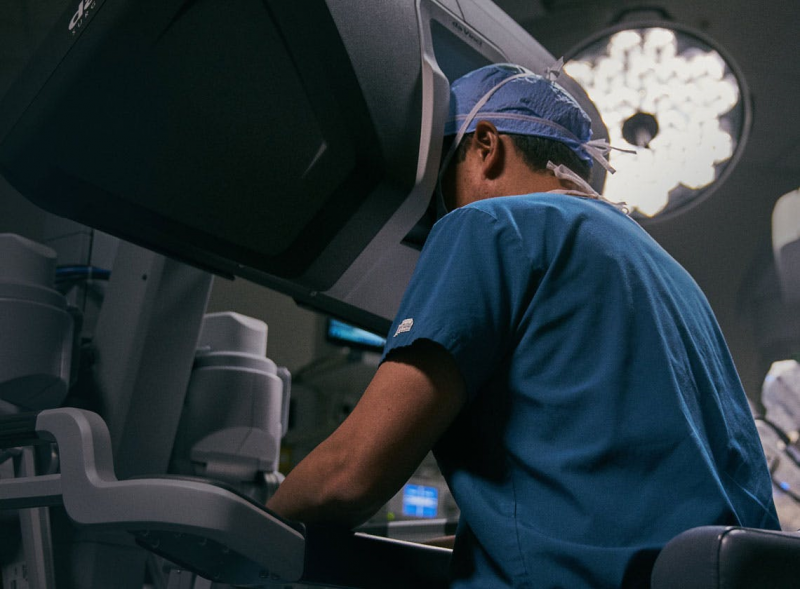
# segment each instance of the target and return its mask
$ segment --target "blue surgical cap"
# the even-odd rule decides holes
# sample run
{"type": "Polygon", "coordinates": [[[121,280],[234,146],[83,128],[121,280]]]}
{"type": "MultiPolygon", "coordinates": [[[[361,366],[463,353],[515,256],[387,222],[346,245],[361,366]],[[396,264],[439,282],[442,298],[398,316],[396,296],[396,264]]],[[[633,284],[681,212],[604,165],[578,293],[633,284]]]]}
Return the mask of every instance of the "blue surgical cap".
{"type": "Polygon", "coordinates": [[[543,137],[564,143],[574,151],[580,159],[592,166],[593,158],[584,145],[591,140],[591,120],[574,98],[556,83],[514,64],[493,64],[471,72],[453,82],[451,86],[450,111],[445,126],[445,136],[456,135],[472,110],[479,101],[507,78],[523,75],[502,85],[489,98],[472,119],[464,132],[469,133],[474,131],[478,121],[485,120],[494,124],[498,131],[506,133],[543,137]]]}

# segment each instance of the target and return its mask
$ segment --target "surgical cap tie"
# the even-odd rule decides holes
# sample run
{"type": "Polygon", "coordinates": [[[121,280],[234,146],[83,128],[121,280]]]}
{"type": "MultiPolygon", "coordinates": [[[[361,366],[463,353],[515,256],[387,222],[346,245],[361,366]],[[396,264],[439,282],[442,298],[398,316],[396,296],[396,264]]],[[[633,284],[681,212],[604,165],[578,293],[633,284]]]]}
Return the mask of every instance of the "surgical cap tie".
{"type": "Polygon", "coordinates": [[[626,149],[615,147],[610,145],[605,138],[591,140],[584,143],[582,145],[587,152],[610,173],[615,173],[616,171],[610,164],[606,156],[609,151],[614,150],[626,153],[636,154],[635,150],[626,149]]]}
{"type": "Polygon", "coordinates": [[[564,64],[564,59],[562,55],[553,65],[546,68],[544,77],[551,82],[555,82],[562,72],[564,64]]]}

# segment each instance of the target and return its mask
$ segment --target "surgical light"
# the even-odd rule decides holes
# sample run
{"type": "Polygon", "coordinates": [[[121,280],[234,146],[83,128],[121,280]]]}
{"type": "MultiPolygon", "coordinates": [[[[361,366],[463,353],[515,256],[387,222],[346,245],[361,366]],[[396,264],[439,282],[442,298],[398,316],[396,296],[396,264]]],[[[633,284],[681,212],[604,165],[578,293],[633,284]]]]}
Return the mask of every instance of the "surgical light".
{"type": "Polygon", "coordinates": [[[661,25],[632,27],[628,25],[601,33],[570,53],[564,71],[581,84],[598,109],[607,127],[611,146],[635,150],[633,154],[613,152],[611,163],[618,172],[607,177],[603,195],[610,200],[626,203],[634,216],[643,219],[666,215],[681,210],[707,196],[733,167],[744,143],[749,125],[748,97],[737,69],[720,51],[695,33],[661,25]]]}

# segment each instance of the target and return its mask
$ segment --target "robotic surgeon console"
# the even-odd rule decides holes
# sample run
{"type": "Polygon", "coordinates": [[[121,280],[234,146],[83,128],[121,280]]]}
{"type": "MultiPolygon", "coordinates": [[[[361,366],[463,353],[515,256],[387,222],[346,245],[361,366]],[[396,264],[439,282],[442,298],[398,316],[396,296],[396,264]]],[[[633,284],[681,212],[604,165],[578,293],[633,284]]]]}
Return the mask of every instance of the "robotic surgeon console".
{"type": "MultiPolygon", "coordinates": [[[[267,360],[259,344],[243,343],[234,317],[203,319],[212,273],[247,278],[293,297],[300,303],[377,332],[387,331],[432,222],[430,203],[438,170],[451,79],[490,62],[514,62],[541,73],[556,60],[489,0],[418,0],[414,1],[320,0],[299,3],[274,0],[76,0],[57,22],[27,68],[0,102],[0,172],[20,193],[47,211],[122,238],[94,337],[98,411],[63,406],[75,375],[71,358],[78,331],[71,310],[52,288],[52,255],[38,246],[9,237],[0,284],[0,302],[22,310],[3,314],[0,380],[3,454],[0,503],[5,518],[19,510],[30,587],[141,587],[145,548],[197,576],[190,585],[171,573],[164,587],[261,586],[277,582],[346,587],[445,587],[449,550],[311,528],[276,517],[262,506],[264,494],[279,481],[275,464],[279,434],[284,429],[288,377],[267,360]],[[214,420],[213,369],[227,362],[249,370],[267,393],[263,421],[240,413],[211,434],[200,426],[214,420]],[[60,536],[65,521],[72,530],[68,543],[60,536]],[[199,381],[191,368],[210,371],[199,381]],[[233,351],[214,347],[234,341],[233,351]]],[[[592,116],[598,139],[605,129],[583,90],[565,76],[559,80],[592,116]]],[[[604,181],[601,169],[592,182],[599,191],[604,181]]]]}

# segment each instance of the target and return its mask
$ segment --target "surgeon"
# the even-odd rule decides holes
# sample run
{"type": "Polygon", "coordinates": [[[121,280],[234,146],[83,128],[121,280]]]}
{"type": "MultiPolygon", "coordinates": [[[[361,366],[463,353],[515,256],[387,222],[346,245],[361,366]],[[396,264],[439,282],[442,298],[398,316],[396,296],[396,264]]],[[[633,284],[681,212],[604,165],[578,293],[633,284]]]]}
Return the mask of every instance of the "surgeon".
{"type": "Polygon", "coordinates": [[[389,336],[382,364],[354,411],[336,431],[292,471],[267,506],[290,519],[354,526],[364,521],[400,489],[431,448],[461,510],[452,559],[451,587],[482,589],[504,587],[591,589],[648,586],[653,561],[665,543],[687,528],[717,524],[779,529],[766,464],[742,386],[710,306],[690,275],[618,207],[599,198],[587,181],[593,161],[607,166],[601,143],[591,139],[590,118],[556,82],[513,65],[484,66],[454,82],[445,134],[450,145],[441,176],[441,217],[429,236],[389,336]]]}

